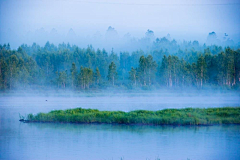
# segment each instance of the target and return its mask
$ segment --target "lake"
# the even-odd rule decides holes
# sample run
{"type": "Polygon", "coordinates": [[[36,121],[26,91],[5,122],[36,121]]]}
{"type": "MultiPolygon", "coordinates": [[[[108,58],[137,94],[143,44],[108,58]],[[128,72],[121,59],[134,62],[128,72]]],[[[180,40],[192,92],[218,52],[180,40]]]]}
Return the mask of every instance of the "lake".
{"type": "Polygon", "coordinates": [[[4,96],[0,97],[0,159],[22,159],[26,160],[41,159],[88,159],[93,160],[97,159],[108,160],[118,160],[122,159],[127,160],[141,159],[144,160],[149,159],[174,160],[178,159],[183,160],[191,159],[192,160],[211,160],[240,159],[240,125],[204,126],[199,127],[195,126],[141,126],[119,125],[110,125],[104,124],[100,125],[92,124],[61,124],[39,123],[19,123],[19,114],[24,115],[29,113],[48,112],[52,110],[72,108],[80,107],[85,108],[95,108],[101,110],[116,110],[129,111],[138,109],[157,110],[167,108],[204,107],[240,106],[240,100],[239,96],[221,96],[179,96],[175,97],[169,96],[113,96],[91,97],[58,97],[42,96],[38,97],[24,96],[4,96]]]}

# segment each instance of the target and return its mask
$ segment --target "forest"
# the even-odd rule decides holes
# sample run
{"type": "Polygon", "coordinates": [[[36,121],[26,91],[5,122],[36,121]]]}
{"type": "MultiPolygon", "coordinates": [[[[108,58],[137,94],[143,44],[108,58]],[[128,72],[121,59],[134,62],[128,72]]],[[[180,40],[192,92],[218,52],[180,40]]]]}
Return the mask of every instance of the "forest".
{"type": "Polygon", "coordinates": [[[240,51],[239,47],[225,47],[214,45],[199,44],[198,41],[177,43],[174,39],[171,41],[164,37],[158,38],[149,45],[146,50],[137,50],[130,53],[125,51],[116,53],[113,48],[109,51],[102,49],[95,49],[90,45],[84,49],[77,46],[63,43],[57,46],[48,42],[43,47],[35,43],[31,45],[22,44],[17,50],[11,48],[10,44],[0,45],[0,91],[15,90],[19,89],[24,90],[31,89],[35,90],[42,89],[55,89],[80,91],[91,90],[100,90],[110,88],[124,89],[128,90],[135,89],[154,89],[171,88],[175,89],[190,88],[202,89],[209,88],[233,89],[238,90],[240,87],[240,51]]]}

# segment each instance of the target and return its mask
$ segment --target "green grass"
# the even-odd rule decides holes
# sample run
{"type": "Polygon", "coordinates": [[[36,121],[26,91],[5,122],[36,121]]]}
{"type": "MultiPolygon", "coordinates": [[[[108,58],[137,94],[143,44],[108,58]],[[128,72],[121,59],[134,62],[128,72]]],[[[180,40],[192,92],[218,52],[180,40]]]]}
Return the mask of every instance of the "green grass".
{"type": "Polygon", "coordinates": [[[48,113],[38,113],[37,115],[29,114],[24,122],[49,122],[72,123],[96,123],[119,124],[133,124],[156,125],[204,125],[227,124],[240,124],[240,107],[225,107],[223,108],[195,108],[173,109],[166,109],[157,111],[137,110],[129,112],[117,111],[100,111],[96,109],[85,109],[81,108],[62,110],[55,110],[48,113]]]}

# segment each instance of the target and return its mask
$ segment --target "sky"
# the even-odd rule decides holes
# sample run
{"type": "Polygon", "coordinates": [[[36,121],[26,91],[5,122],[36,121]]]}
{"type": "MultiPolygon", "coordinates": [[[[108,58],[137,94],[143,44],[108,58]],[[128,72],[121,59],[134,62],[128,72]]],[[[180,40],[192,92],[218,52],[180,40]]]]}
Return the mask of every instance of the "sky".
{"type": "Polygon", "coordinates": [[[108,0],[0,0],[0,43],[5,43],[12,40],[8,36],[9,32],[14,32],[14,35],[18,35],[19,41],[23,41],[22,36],[33,33],[42,28],[49,32],[54,28],[58,31],[58,34],[66,35],[71,27],[76,34],[84,37],[91,36],[97,32],[97,31],[104,35],[109,25],[115,28],[120,37],[129,32],[132,36],[139,37],[143,37],[148,28],[153,30],[156,36],[165,36],[169,33],[177,39],[199,39],[200,41],[206,39],[208,33],[213,31],[220,34],[226,33],[234,39],[240,39],[240,0],[167,0],[108,0]]]}

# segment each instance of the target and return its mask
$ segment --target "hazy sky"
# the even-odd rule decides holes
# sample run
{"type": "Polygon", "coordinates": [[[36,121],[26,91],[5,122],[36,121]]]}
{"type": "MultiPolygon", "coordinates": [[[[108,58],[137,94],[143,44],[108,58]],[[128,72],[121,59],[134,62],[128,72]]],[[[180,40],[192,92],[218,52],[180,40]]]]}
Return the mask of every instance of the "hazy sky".
{"type": "MultiPolygon", "coordinates": [[[[228,33],[229,35],[240,34],[240,0],[169,0],[167,1],[161,0],[80,0],[0,0],[0,33],[3,35],[9,29],[14,30],[18,35],[26,34],[28,31],[35,32],[35,30],[43,27],[47,32],[54,28],[61,34],[66,34],[71,27],[79,35],[92,35],[98,31],[100,31],[103,35],[109,26],[113,26],[118,31],[119,35],[123,35],[129,31],[134,36],[143,36],[147,29],[153,30],[157,36],[162,36],[168,33],[172,35],[187,37],[202,36],[206,37],[208,33],[214,31],[217,33],[228,33]]],[[[2,42],[4,41],[3,36],[0,36],[2,42]]]]}

